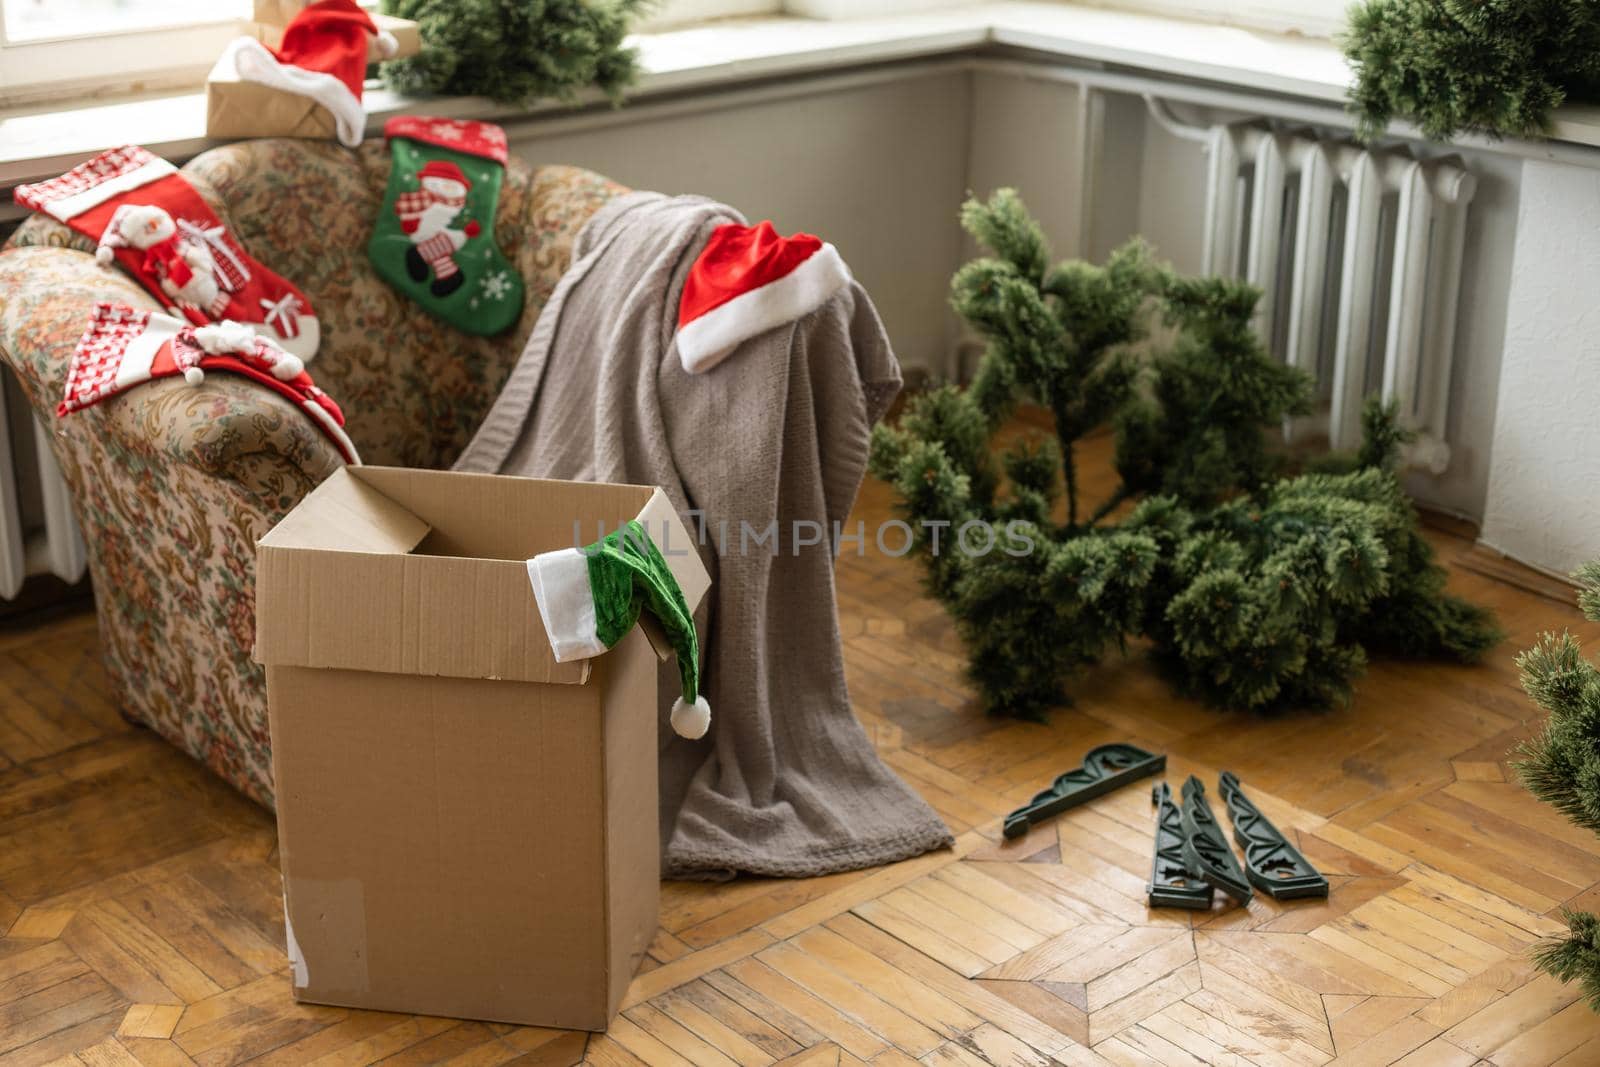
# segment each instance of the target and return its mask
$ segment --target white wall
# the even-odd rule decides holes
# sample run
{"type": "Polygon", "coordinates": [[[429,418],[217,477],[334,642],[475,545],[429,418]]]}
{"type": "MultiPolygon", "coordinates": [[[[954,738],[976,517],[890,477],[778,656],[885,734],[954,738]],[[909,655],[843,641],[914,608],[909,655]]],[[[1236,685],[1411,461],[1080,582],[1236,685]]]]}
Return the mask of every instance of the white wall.
{"type": "Polygon", "coordinates": [[[1078,254],[1080,234],[1074,207],[1078,198],[1079,175],[1075,147],[1079,135],[1076,106],[1076,86],[980,71],[972,78],[974,126],[966,168],[965,186],[976,197],[985,198],[1000,187],[1015,187],[1044,230],[1058,259],[1078,254]]]}
{"type": "Polygon", "coordinates": [[[964,190],[971,95],[967,74],[950,72],[884,84],[664,117],[638,104],[619,114],[620,123],[577,133],[541,134],[537,122],[513,131],[512,150],[530,163],[557,162],[589,167],[633,187],[672,193],[699,193],[730,203],[753,221],[769,217],[781,232],[808,231],[834,242],[878,306],[902,364],[944,370],[956,323],[946,304],[949,278],[961,256],[961,234],[956,218],[964,190]]]}
{"type": "Polygon", "coordinates": [[[1524,166],[1487,503],[1482,534],[1483,541],[1517,559],[1562,573],[1600,554],[1600,170],[1531,161],[1524,166]]]}
{"type": "Polygon", "coordinates": [[[1004,186],[1016,187],[1048,236],[1058,259],[1084,255],[1099,260],[1141,230],[1142,191],[1149,164],[1144,146],[1144,103],[1134,97],[1102,95],[1103,131],[1098,169],[1091,177],[1091,209],[1082,221],[1075,214],[1081,186],[1079,90],[1075,85],[1006,73],[979,71],[973,78],[973,131],[967,186],[981,198],[1004,186]]]}

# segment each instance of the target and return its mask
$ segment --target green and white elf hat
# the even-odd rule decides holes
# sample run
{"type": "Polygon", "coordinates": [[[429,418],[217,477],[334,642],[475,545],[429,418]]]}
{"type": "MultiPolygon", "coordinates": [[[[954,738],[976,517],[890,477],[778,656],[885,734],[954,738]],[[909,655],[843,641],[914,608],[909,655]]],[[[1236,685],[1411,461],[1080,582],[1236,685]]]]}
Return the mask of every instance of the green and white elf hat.
{"type": "Polygon", "coordinates": [[[670,722],[676,734],[695,740],[705,735],[710,723],[710,704],[698,693],[699,647],[693,619],[678,583],[641,523],[630,521],[589,546],[545,552],[527,561],[527,569],[535,598],[557,662],[597,657],[612,647],[635,626],[642,610],[649,610],[665,632],[675,652],[682,683],[682,695],[674,702],[670,722]]]}

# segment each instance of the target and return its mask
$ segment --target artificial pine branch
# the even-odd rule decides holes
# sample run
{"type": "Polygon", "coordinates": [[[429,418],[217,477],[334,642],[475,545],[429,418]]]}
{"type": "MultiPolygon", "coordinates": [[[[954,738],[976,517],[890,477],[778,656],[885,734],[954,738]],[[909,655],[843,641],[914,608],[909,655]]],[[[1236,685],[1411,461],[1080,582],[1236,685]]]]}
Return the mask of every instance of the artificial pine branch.
{"type": "Polygon", "coordinates": [[[1062,461],[1066,488],[1067,510],[1067,528],[1075,531],[1077,527],[1077,486],[1075,454],[1071,440],[1064,440],[1062,446],[1062,461]]]}
{"type": "MultiPolygon", "coordinates": [[[[1546,634],[1517,660],[1525,690],[1549,716],[1540,734],[1519,746],[1514,766],[1528,790],[1582,827],[1600,834],[1600,671],[1583,658],[1578,644],[1569,633],[1546,634]]],[[[1534,956],[1540,967],[1563,982],[1578,981],[1592,1009],[1600,1013],[1600,919],[1588,912],[1564,911],[1569,935],[1541,943],[1534,956]]],[[[1579,584],[1579,604],[1588,620],[1600,622],[1600,560],[1583,566],[1574,576],[1579,584]]]]}
{"type": "MultiPolygon", "coordinates": [[[[1516,659],[1525,690],[1549,716],[1540,734],[1519,747],[1516,768],[1523,782],[1535,796],[1556,808],[1578,825],[1600,834],[1600,671],[1583,658],[1577,641],[1568,633],[1546,635],[1516,659]]],[[[1592,562],[1575,575],[1580,583],[1580,604],[1590,621],[1600,621],[1600,566],[1592,562]]]]}
{"type": "Polygon", "coordinates": [[[1392,410],[1373,404],[1366,413],[1367,445],[1338,472],[1284,478],[1264,433],[1309,410],[1310,380],[1265,354],[1250,324],[1258,294],[1240,281],[1178,277],[1137,241],[1115,252],[1103,267],[1074,261],[1051,267],[1045,237],[1013,190],[1002,190],[986,202],[968,201],[961,222],[993,253],[961,267],[952,281],[952,305],[989,343],[970,388],[941,387],[909,400],[899,426],[875,430],[870,463],[874,473],[892,484],[915,528],[954,531],[973,519],[1015,532],[1032,550],[966,556],[947,535],[938,552],[925,532],[915,540],[930,591],[950,611],[969,653],[969,675],[989,711],[1033,718],[1064,699],[1062,680],[1131,636],[1145,637],[1182,690],[1226,708],[1320,706],[1348,699],[1350,680],[1365,667],[1367,648],[1470,659],[1498,638],[1487,613],[1443,595],[1444,580],[1394,473],[1403,436],[1392,410]],[[1121,486],[1080,525],[1073,451],[1084,435],[1109,422],[1121,486]],[[1019,445],[994,464],[988,442],[1022,398],[1042,404],[1055,414],[1056,446],[1019,445]],[[1127,499],[1139,502],[1121,523],[1098,525],[1127,499]],[[1062,525],[1052,519],[1057,479],[1066,489],[1062,525]],[[1159,322],[1174,339],[1156,344],[1151,327],[1159,322]]]}
{"type": "Polygon", "coordinates": [[[622,46],[631,19],[653,5],[653,0],[383,0],[384,12],[418,21],[423,44],[419,55],[383,63],[379,70],[388,88],[407,94],[483,95],[501,103],[526,104],[547,96],[570,101],[583,88],[598,86],[616,104],[638,73],[636,50],[622,46]]]}
{"type": "Polygon", "coordinates": [[[1534,957],[1539,967],[1563,982],[1577,980],[1592,1011],[1600,1012],[1600,919],[1590,913],[1563,909],[1563,916],[1569,927],[1568,937],[1545,941],[1536,949],[1534,957]]]}

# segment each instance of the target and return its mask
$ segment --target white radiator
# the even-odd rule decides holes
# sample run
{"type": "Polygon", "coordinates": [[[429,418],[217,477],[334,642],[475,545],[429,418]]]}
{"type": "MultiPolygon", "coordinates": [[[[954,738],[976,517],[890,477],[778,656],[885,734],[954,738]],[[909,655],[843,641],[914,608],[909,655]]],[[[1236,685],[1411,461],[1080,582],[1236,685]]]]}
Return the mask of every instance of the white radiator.
{"type": "Polygon", "coordinates": [[[1359,445],[1361,402],[1374,391],[1399,403],[1402,421],[1420,435],[1404,456],[1407,464],[1442,474],[1451,458],[1446,433],[1466,216],[1477,182],[1458,157],[1422,160],[1398,149],[1373,151],[1311,133],[1250,123],[1210,126],[1202,135],[1208,153],[1207,202],[1204,231],[1205,272],[1245,278],[1263,290],[1257,325],[1264,342],[1279,358],[1314,375],[1323,404],[1318,416],[1285,428],[1290,437],[1325,431],[1331,448],[1346,449],[1359,445]]]}
{"type": "Polygon", "coordinates": [[[29,575],[52,573],[71,584],[81,579],[86,567],[85,547],[71,507],[71,497],[50,449],[47,431],[17,395],[18,387],[8,370],[0,374],[0,598],[15,598],[29,575]],[[30,425],[31,435],[18,438],[11,433],[14,421],[30,425]]]}

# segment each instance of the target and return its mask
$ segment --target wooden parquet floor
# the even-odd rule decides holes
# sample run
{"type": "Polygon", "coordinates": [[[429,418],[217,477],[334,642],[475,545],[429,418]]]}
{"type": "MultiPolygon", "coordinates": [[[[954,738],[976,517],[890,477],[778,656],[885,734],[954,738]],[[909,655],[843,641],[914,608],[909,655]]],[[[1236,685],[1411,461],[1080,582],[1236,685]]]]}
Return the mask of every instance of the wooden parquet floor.
{"type": "MultiPolygon", "coordinates": [[[[1600,1023],[1577,994],[1532,969],[1527,948],[1558,929],[1563,904],[1600,904],[1600,842],[1530,798],[1507,773],[1506,753],[1539,719],[1517,686],[1512,656],[1541,630],[1570,627],[1595,637],[1573,608],[1457,566],[1454,587],[1497,608],[1510,637],[1483,667],[1384,662],[1372,666],[1349,710],[1263,719],[1214,713],[1174,697],[1134,651],[1075,683],[1076,706],[1039,725],[985,719],[961,680],[961,653],[942,611],[921,596],[910,561],[846,554],[839,591],[850,681],[859,715],[887,760],[941,812],[958,836],[958,848],[886,868],[810,880],[665,885],[659,935],[615,1025],[603,1036],[296,1005],[290,995],[272,820],[152,736],[124,724],[108,701],[89,615],[0,635],[0,1064],[467,1064],[836,1065],[1319,1065],[1600,1065],[1600,1023]],[[1330,900],[1228,907],[1197,915],[1144,907],[1153,829],[1148,788],[1132,786],[1002,845],[998,819],[1096,744],[1122,739],[1169,754],[1169,780],[1235,770],[1259,804],[1331,878],[1330,900]]],[[[870,523],[891,513],[887,489],[869,483],[856,512],[870,523]]],[[[1469,550],[1467,540],[1439,531],[1434,540],[1451,561],[1469,550]]]]}

